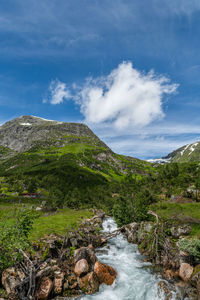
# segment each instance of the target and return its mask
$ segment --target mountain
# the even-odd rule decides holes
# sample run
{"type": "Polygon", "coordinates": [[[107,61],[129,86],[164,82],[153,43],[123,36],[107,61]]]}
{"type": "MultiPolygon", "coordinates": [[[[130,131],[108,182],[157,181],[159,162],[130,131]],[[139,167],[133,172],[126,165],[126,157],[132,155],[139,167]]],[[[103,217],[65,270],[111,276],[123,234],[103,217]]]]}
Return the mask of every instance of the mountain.
{"type": "MultiPolygon", "coordinates": [[[[74,157],[74,161],[80,166],[90,168],[90,169],[108,174],[110,171],[113,175],[116,173],[126,174],[130,168],[130,164],[132,164],[133,171],[141,173],[138,168],[142,161],[133,158],[115,154],[112,150],[93,133],[85,124],[60,122],[41,118],[33,116],[22,116],[7,122],[4,125],[0,126],[0,158],[4,165],[11,164],[10,168],[14,169],[15,168],[20,169],[20,163],[12,166],[12,161],[20,160],[23,156],[23,162],[33,159],[33,160],[42,161],[47,158],[56,160],[64,155],[69,154],[74,157]]],[[[26,168],[26,163],[23,163],[22,167],[26,168]]]]}
{"type": "Polygon", "coordinates": [[[185,145],[182,147],[177,149],[170,153],[165,157],[163,157],[163,159],[167,159],[171,162],[196,162],[200,161],[200,142],[196,142],[194,143],[185,145]]]}
{"type": "Polygon", "coordinates": [[[0,128],[0,145],[15,152],[21,152],[26,151],[34,147],[39,145],[45,147],[53,146],[57,146],[62,147],[68,144],[71,140],[84,137],[92,144],[96,146],[100,146],[108,148],[85,124],[73,123],[68,123],[49,120],[33,116],[22,116],[11,121],[7,122],[2,126],[0,128]]]}
{"type": "Polygon", "coordinates": [[[36,191],[45,195],[51,199],[59,199],[59,201],[69,201],[71,206],[76,206],[80,203],[94,202],[99,203],[101,198],[104,203],[107,196],[111,197],[112,192],[117,192],[120,188],[121,183],[124,182],[123,190],[127,190],[125,181],[129,178],[140,179],[147,176],[153,169],[150,163],[134,158],[116,154],[103,142],[84,124],[60,122],[48,120],[32,116],[22,116],[6,123],[0,127],[0,193],[7,194],[18,194],[36,191]]]}

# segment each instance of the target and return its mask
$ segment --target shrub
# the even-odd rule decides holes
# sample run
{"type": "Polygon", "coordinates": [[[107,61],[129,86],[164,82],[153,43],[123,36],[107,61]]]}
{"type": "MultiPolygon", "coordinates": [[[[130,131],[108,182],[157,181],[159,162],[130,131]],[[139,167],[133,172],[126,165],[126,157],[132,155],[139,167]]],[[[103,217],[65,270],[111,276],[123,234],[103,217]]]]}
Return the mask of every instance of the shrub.
{"type": "Polygon", "coordinates": [[[21,249],[24,250],[30,245],[28,237],[33,225],[34,219],[38,216],[32,212],[28,210],[24,210],[26,211],[19,212],[13,223],[6,221],[1,221],[0,226],[1,227],[0,234],[0,273],[4,269],[14,264],[22,258],[20,252],[17,250],[21,249]]]}
{"type": "Polygon", "coordinates": [[[179,242],[179,246],[181,250],[186,252],[193,256],[198,260],[200,260],[200,239],[194,238],[196,239],[191,240],[185,239],[180,240],[179,242]]]}

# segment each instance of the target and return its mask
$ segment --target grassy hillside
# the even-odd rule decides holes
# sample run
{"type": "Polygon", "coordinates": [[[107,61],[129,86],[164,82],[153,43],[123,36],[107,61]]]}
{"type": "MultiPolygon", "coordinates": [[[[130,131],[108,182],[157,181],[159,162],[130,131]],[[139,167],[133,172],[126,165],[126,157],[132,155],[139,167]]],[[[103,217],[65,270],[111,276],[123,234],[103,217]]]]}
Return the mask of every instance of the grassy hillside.
{"type": "MultiPolygon", "coordinates": [[[[112,201],[106,199],[111,199],[113,193],[118,193],[120,188],[122,190],[128,176],[136,180],[141,180],[154,171],[152,164],[137,159],[116,154],[109,149],[99,138],[95,136],[89,128],[80,124],[60,123],[56,122],[39,120],[34,118],[23,117],[14,120],[2,126],[0,133],[6,131],[11,127],[12,135],[17,126],[18,129],[19,140],[23,141],[23,133],[28,141],[28,147],[24,142],[17,143],[17,149],[21,146],[20,151],[9,150],[13,154],[5,157],[0,162],[0,191],[4,196],[21,195],[29,193],[35,193],[42,199],[46,199],[49,205],[61,207],[65,206],[74,207],[112,207],[112,201]],[[44,128],[49,133],[45,139],[41,140],[42,133],[44,128]],[[22,119],[28,123],[21,123],[22,119]],[[37,136],[39,140],[33,140],[37,136]],[[106,203],[107,200],[110,204],[106,203]]],[[[10,140],[10,145],[14,148],[16,147],[10,140]]],[[[7,148],[3,148],[5,153],[7,148]]]]}
{"type": "MultiPolygon", "coordinates": [[[[149,217],[147,213],[149,208],[157,203],[163,203],[167,205],[172,202],[176,197],[180,197],[183,201],[190,201],[195,202],[199,201],[200,173],[199,166],[197,162],[183,163],[172,163],[161,165],[153,164],[133,158],[116,154],[109,149],[99,138],[95,136],[89,128],[79,124],[62,123],[29,117],[22,117],[2,126],[0,133],[6,133],[9,129],[12,133],[7,142],[12,146],[13,150],[1,146],[4,157],[0,161],[0,198],[15,202],[21,199],[24,203],[26,197],[34,197],[33,201],[40,206],[43,201],[46,207],[63,209],[72,208],[82,209],[91,207],[103,209],[107,212],[114,215],[119,225],[136,221],[147,220],[149,217]],[[19,142],[17,146],[18,150],[14,150],[15,146],[12,142],[12,135],[18,127],[19,142]],[[22,140],[25,133],[27,144],[22,140]]],[[[182,157],[189,151],[193,154],[198,149],[198,145],[183,148],[174,153],[174,158],[182,150],[182,157]]],[[[163,214],[155,205],[155,210],[163,214]]]]}

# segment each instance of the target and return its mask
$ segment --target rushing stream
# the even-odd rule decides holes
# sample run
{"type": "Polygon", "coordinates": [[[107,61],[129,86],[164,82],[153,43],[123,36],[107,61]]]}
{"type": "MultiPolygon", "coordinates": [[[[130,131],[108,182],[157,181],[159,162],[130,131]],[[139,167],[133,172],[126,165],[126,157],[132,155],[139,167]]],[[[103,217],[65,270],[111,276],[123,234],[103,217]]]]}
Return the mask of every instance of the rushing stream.
{"type": "MultiPolygon", "coordinates": [[[[136,245],[130,244],[122,234],[121,234],[111,239],[108,244],[104,247],[97,251],[97,256],[100,262],[108,264],[115,268],[118,273],[118,276],[112,286],[101,285],[99,292],[93,295],[85,296],[80,299],[87,300],[163,300],[164,298],[162,295],[158,296],[158,290],[157,286],[160,279],[159,277],[152,273],[148,267],[150,264],[142,261],[142,257],[139,253],[136,245]]],[[[104,219],[103,226],[103,232],[111,232],[117,229],[117,225],[112,218],[104,219]]],[[[175,295],[173,299],[177,299],[175,295]]]]}

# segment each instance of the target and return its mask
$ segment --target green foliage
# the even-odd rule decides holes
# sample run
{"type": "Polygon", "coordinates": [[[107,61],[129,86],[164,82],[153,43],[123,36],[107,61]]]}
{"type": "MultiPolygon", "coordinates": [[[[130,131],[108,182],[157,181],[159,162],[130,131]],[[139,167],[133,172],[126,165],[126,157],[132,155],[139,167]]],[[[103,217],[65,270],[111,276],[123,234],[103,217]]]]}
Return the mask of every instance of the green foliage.
{"type": "Polygon", "coordinates": [[[70,256],[73,256],[74,255],[74,251],[77,249],[74,247],[70,247],[70,256]]]}
{"type": "Polygon", "coordinates": [[[135,190],[135,192],[130,195],[130,198],[124,198],[120,197],[120,199],[117,199],[113,207],[113,215],[116,221],[119,226],[133,222],[139,222],[144,221],[149,219],[149,215],[147,213],[149,209],[149,205],[154,201],[155,201],[149,191],[144,189],[143,191],[138,190],[140,191],[135,190]]]}
{"type": "Polygon", "coordinates": [[[36,216],[29,211],[25,210],[18,213],[16,218],[13,223],[9,223],[4,220],[1,221],[0,226],[1,227],[0,234],[0,271],[12,265],[21,259],[21,255],[19,249],[25,250],[30,244],[28,238],[33,225],[34,220],[36,216]]]}
{"type": "Polygon", "coordinates": [[[127,203],[125,199],[121,197],[121,198],[117,200],[113,207],[113,208],[112,212],[114,217],[116,221],[118,226],[123,226],[121,225],[127,224],[131,222],[131,214],[129,210],[127,210],[127,203]]]}
{"type": "Polygon", "coordinates": [[[36,191],[37,187],[36,181],[34,180],[30,180],[29,184],[28,182],[28,188],[27,186],[28,193],[34,193],[36,191]]]}
{"type": "Polygon", "coordinates": [[[179,241],[179,245],[181,250],[186,252],[195,257],[195,259],[199,261],[200,259],[200,239],[194,238],[193,240],[183,239],[179,241]]]}
{"type": "Polygon", "coordinates": [[[16,223],[19,233],[20,234],[26,238],[28,238],[29,234],[33,227],[34,220],[39,216],[38,214],[30,210],[23,210],[25,211],[21,211],[17,216],[17,223],[16,223]]]}

